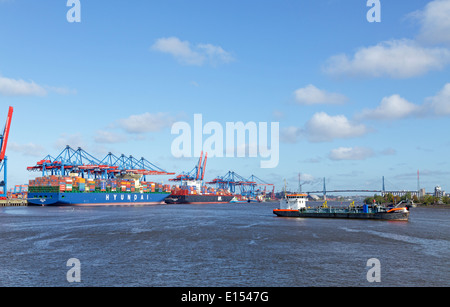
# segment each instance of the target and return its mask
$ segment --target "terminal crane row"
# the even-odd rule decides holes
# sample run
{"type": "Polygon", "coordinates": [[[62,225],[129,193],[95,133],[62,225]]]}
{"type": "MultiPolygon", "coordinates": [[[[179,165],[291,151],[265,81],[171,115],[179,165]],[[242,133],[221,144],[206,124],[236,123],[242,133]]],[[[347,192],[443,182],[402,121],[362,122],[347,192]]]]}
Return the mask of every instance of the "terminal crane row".
{"type": "Polygon", "coordinates": [[[128,174],[140,177],[147,175],[172,175],[176,173],[168,172],[158,167],[143,157],[139,160],[132,156],[126,156],[123,154],[119,156],[109,153],[101,160],[93,156],[78,146],[76,150],[67,145],[65,149],[55,158],[49,155],[40,160],[33,166],[27,167],[27,171],[37,171],[42,172],[42,176],[51,175],[67,176],[73,173],[77,173],[82,177],[107,179],[128,174]]]}

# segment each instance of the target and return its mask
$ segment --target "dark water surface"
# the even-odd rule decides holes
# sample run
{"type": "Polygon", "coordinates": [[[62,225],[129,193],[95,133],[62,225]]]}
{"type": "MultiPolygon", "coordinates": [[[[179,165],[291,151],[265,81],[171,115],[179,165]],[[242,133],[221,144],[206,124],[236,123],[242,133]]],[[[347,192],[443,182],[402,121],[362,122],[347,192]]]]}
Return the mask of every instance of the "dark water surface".
{"type": "Polygon", "coordinates": [[[0,286],[167,286],[184,287],[205,286],[264,287],[307,286],[450,286],[450,209],[412,208],[409,222],[398,222],[358,220],[302,219],[277,218],[272,213],[277,203],[261,204],[179,205],[128,207],[0,207],[0,286]],[[66,261],[71,258],[78,258],[81,264],[81,283],[69,283],[66,278],[67,270],[66,261]],[[381,283],[368,283],[367,278],[369,258],[377,258],[380,262],[381,283]]]}

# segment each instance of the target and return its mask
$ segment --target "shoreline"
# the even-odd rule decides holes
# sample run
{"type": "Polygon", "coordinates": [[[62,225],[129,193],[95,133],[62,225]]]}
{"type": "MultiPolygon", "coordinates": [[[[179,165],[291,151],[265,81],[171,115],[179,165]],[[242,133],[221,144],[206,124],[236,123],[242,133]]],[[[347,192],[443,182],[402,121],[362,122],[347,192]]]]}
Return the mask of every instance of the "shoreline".
{"type": "Polygon", "coordinates": [[[435,208],[440,209],[438,208],[446,209],[450,209],[450,205],[444,204],[425,205],[423,204],[416,204],[416,208],[435,208]]]}

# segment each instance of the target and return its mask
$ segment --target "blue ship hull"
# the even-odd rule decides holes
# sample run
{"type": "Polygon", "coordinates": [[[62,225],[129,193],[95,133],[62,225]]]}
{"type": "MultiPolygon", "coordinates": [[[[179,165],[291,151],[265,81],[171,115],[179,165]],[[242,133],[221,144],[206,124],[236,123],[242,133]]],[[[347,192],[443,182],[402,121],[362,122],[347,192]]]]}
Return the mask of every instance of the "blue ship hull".
{"type": "Polygon", "coordinates": [[[38,193],[28,193],[28,205],[49,206],[98,206],[127,205],[145,205],[164,204],[164,201],[171,193],[131,193],[109,192],[72,193],[54,192],[42,192],[38,193]]]}

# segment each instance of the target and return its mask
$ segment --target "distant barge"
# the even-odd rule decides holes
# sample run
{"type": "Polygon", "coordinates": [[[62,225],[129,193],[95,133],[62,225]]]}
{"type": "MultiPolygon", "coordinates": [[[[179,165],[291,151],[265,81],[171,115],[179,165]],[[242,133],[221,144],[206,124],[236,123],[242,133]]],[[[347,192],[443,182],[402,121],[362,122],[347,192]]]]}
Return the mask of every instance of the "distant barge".
{"type": "Polygon", "coordinates": [[[292,194],[286,196],[280,200],[280,209],[273,209],[273,213],[279,217],[308,218],[329,218],[352,219],[364,219],[387,220],[408,221],[409,217],[409,211],[407,207],[395,208],[390,208],[378,205],[371,205],[355,206],[353,202],[348,208],[329,208],[326,201],[321,207],[311,208],[306,208],[306,194],[292,194]]]}

